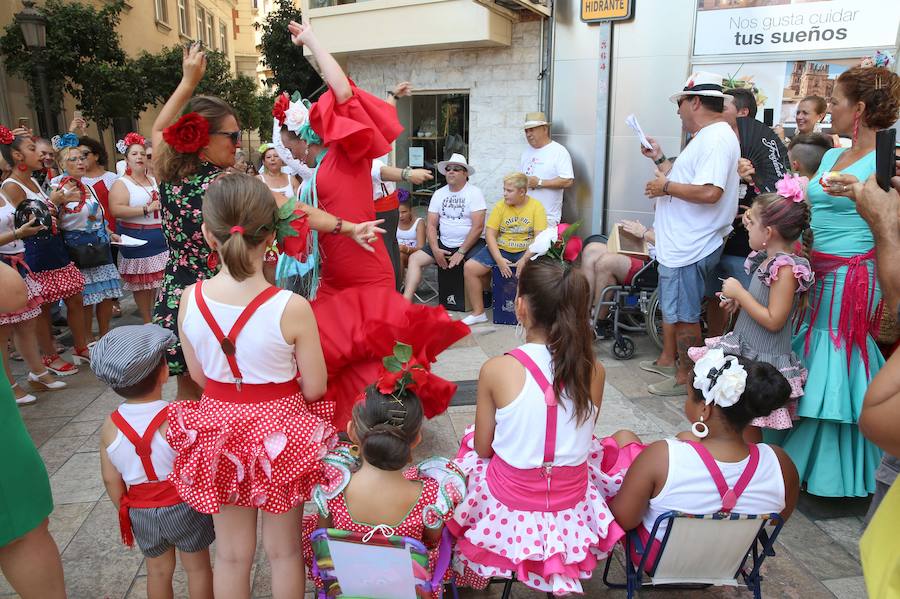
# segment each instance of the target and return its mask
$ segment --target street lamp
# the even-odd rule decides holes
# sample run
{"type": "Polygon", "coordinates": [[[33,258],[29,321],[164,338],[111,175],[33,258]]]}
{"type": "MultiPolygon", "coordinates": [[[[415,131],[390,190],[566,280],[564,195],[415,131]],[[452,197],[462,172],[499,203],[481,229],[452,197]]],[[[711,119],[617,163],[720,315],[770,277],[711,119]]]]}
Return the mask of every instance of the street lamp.
{"type": "Polygon", "coordinates": [[[42,134],[48,137],[55,133],[56,126],[55,119],[51,110],[46,77],[46,71],[42,54],[46,45],[46,29],[47,19],[41,12],[34,8],[35,1],[31,0],[23,0],[24,9],[14,16],[21,29],[26,45],[31,52],[33,57],[39,86],[43,120],[42,134]]]}

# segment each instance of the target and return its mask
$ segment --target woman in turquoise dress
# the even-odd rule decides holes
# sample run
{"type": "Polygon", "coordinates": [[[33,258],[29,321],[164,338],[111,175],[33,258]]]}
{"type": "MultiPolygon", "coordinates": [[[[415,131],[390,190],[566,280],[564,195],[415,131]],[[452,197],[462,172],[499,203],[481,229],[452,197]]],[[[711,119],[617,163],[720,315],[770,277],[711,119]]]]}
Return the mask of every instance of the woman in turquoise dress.
{"type": "Polygon", "coordinates": [[[811,207],[811,226],[814,236],[811,260],[816,280],[792,345],[810,373],[798,409],[799,420],[781,443],[796,465],[808,493],[828,497],[865,497],[875,491],[875,471],[881,459],[881,451],[862,436],[857,425],[866,389],[885,362],[871,334],[877,330],[880,313],[880,291],[876,279],[873,236],[864,220],[857,214],[851,183],[868,179],[875,171],[875,131],[892,125],[900,108],[900,77],[883,67],[855,67],[844,72],[838,79],[830,102],[833,128],[838,133],[852,136],[852,147],[828,150],[807,192],[811,207]]]}
{"type": "MultiPolygon", "coordinates": [[[[49,479],[43,463],[24,425],[3,368],[0,368],[0,453],[3,457],[3,465],[0,469],[0,570],[15,591],[24,599],[54,599],[65,598],[62,564],[56,544],[48,530],[48,517],[53,508],[49,479]]],[[[21,308],[28,302],[24,281],[16,271],[4,263],[0,263],[0,288],[5,290],[0,296],[0,312],[10,312],[21,308]]]]}

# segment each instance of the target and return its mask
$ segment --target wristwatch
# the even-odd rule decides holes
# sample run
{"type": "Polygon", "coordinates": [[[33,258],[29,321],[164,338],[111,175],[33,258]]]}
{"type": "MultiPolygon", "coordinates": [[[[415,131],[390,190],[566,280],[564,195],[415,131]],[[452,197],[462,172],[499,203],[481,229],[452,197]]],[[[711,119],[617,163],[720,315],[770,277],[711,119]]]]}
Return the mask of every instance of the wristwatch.
{"type": "Polygon", "coordinates": [[[543,184],[543,183],[542,179],[539,178],[537,182],[536,188],[538,189],[542,188],[543,184]]]}
{"type": "Polygon", "coordinates": [[[668,159],[667,158],[664,154],[661,154],[659,158],[653,161],[656,166],[659,166],[668,159]]]}

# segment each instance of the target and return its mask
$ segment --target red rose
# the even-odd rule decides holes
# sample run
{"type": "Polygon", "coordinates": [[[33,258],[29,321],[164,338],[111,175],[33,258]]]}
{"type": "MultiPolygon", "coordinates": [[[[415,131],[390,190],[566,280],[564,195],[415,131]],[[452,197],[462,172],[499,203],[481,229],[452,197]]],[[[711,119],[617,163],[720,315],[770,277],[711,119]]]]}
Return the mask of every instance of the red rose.
{"type": "Polygon", "coordinates": [[[298,235],[285,237],[282,241],[280,249],[282,253],[291,257],[297,260],[305,261],[307,253],[307,242],[310,230],[307,214],[301,211],[297,211],[298,218],[290,222],[290,226],[298,235]]]}
{"type": "Polygon", "coordinates": [[[376,385],[378,391],[386,395],[390,395],[394,393],[398,381],[406,374],[403,370],[396,372],[384,372],[379,378],[376,385]]]}
{"type": "Polygon", "coordinates": [[[581,238],[577,236],[574,236],[569,239],[564,248],[563,255],[564,261],[573,262],[578,258],[583,246],[583,242],[581,238]]]}
{"type": "Polygon", "coordinates": [[[191,112],[182,116],[172,125],[163,130],[163,139],[178,152],[184,154],[194,154],[209,143],[209,124],[207,120],[195,112],[191,112]]]}
{"type": "Polygon", "coordinates": [[[0,126],[0,144],[7,145],[12,144],[14,137],[11,131],[7,128],[1,125],[0,126]]]}
{"type": "Polygon", "coordinates": [[[123,140],[127,148],[133,145],[145,145],[146,141],[144,137],[137,133],[132,132],[126,135],[123,140]]]}
{"type": "Polygon", "coordinates": [[[273,117],[277,120],[279,125],[283,125],[285,120],[285,114],[290,105],[290,99],[287,93],[283,92],[275,101],[272,111],[273,117]]]}

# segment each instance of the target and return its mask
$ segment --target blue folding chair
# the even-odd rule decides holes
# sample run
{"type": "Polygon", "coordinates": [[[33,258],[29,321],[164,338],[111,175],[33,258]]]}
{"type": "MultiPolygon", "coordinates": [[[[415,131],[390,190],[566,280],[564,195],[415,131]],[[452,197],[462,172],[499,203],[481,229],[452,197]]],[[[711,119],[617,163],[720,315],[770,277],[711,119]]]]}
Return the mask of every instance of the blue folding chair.
{"type": "Polygon", "coordinates": [[[762,598],[760,568],[766,557],[775,555],[774,543],[785,522],[779,514],[749,515],[722,512],[708,515],[695,515],[671,511],[662,514],[657,518],[649,535],[651,544],[661,527],[665,530],[654,560],[650,564],[651,554],[634,529],[626,534],[624,545],[626,584],[611,583],[608,576],[612,559],[607,559],[602,581],[610,588],[625,588],[629,599],[643,586],[680,585],[745,586],[753,592],[755,599],[762,598]],[[645,572],[650,580],[644,583],[643,577],[645,572]]]}

